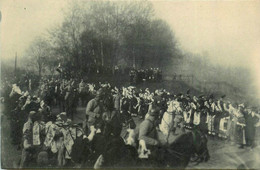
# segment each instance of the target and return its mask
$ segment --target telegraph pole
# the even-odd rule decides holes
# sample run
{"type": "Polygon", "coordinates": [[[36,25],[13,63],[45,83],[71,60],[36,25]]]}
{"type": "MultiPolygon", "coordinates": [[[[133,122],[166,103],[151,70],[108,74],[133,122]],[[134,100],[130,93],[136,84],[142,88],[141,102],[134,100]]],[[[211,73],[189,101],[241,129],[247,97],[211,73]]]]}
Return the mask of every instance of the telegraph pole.
{"type": "Polygon", "coordinates": [[[16,76],[17,68],[17,53],[16,51],[15,60],[15,64],[14,73],[16,76]]]}

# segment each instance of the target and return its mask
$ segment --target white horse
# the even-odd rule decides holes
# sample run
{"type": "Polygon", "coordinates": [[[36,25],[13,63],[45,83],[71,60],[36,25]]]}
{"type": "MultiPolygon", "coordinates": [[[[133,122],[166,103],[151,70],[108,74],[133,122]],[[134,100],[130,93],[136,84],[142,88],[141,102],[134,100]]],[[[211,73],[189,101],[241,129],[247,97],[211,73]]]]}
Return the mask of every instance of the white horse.
{"type": "Polygon", "coordinates": [[[12,89],[9,95],[10,99],[11,98],[13,97],[18,99],[19,97],[23,95],[23,93],[20,88],[20,87],[15,84],[13,84],[12,87],[12,89]]]}
{"type": "Polygon", "coordinates": [[[164,135],[169,136],[169,134],[173,127],[174,123],[174,117],[176,112],[177,112],[181,113],[182,111],[181,106],[180,108],[180,103],[177,101],[173,100],[173,101],[168,102],[168,108],[166,112],[164,113],[162,118],[161,123],[159,126],[160,131],[164,134],[164,135]]]}
{"type": "Polygon", "coordinates": [[[146,144],[144,140],[140,140],[139,142],[138,153],[138,157],[142,159],[147,158],[148,158],[151,153],[149,149],[147,149],[146,144]]]}
{"type": "Polygon", "coordinates": [[[135,129],[127,129],[128,136],[126,140],[125,139],[125,143],[128,145],[132,145],[130,146],[136,147],[137,143],[136,145],[136,139],[135,141],[136,137],[136,134],[134,130],[135,129]]]}

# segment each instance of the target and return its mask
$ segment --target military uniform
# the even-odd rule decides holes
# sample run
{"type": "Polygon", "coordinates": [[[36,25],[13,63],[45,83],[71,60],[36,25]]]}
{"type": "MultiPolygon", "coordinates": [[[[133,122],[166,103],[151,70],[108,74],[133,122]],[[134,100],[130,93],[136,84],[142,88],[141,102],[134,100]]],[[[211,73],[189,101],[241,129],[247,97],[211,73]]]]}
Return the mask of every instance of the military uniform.
{"type": "Polygon", "coordinates": [[[95,99],[90,100],[88,104],[86,109],[87,121],[88,127],[92,126],[93,125],[98,121],[101,119],[102,115],[102,109],[101,105],[99,101],[96,100],[98,99],[93,98],[95,99]]]}

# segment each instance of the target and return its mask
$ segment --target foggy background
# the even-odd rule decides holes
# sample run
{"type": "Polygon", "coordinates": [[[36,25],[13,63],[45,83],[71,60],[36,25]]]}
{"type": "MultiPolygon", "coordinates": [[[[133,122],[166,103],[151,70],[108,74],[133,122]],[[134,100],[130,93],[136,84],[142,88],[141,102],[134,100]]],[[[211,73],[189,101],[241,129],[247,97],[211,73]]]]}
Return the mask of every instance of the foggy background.
{"type": "MultiPolygon", "coordinates": [[[[234,87],[238,88],[237,92],[241,92],[241,95],[255,103],[259,102],[260,90],[260,80],[259,76],[260,70],[260,53],[259,49],[260,45],[259,39],[260,35],[260,2],[256,1],[244,2],[246,1],[237,2],[223,1],[197,2],[191,1],[187,2],[179,1],[174,2],[168,1],[152,1],[154,15],[153,19],[162,19],[167,23],[171,30],[176,41],[177,52],[170,64],[162,68],[164,74],[168,76],[175,74],[194,75],[199,82],[225,82],[234,87]]],[[[67,0],[60,0],[56,1],[48,0],[25,0],[21,1],[15,0],[5,0],[0,2],[1,13],[2,17],[1,22],[1,63],[2,73],[4,68],[13,67],[16,51],[18,58],[18,67],[25,67],[25,60],[29,46],[34,42],[35,38],[48,36],[48,31],[61,24],[65,18],[64,12],[69,8],[71,2],[67,0]]]]}

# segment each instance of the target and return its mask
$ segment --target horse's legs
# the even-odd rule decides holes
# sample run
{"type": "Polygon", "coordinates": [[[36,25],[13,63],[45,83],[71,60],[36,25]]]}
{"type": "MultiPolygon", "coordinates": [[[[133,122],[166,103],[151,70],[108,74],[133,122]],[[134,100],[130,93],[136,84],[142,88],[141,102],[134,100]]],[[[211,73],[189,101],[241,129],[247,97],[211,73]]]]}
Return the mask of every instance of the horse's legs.
{"type": "Polygon", "coordinates": [[[181,133],[185,133],[185,128],[183,120],[180,124],[181,133]]]}
{"type": "Polygon", "coordinates": [[[175,136],[176,134],[177,136],[176,132],[177,126],[175,121],[174,124],[174,125],[171,130],[175,136]]]}

